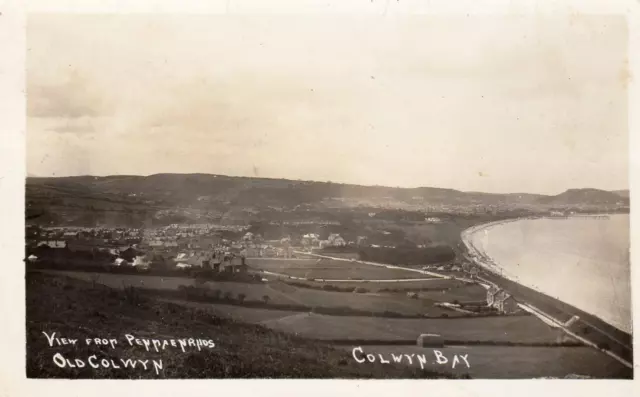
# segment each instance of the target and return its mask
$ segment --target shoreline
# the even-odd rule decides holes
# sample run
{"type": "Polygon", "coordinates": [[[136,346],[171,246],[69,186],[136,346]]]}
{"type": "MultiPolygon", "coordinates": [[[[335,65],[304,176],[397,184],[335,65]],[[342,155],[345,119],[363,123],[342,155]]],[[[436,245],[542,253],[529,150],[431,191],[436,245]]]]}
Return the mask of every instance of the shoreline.
{"type": "MultiPolygon", "coordinates": [[[[597,338],[599,344],[608,346],[613,345],[616,349],[599,349],[604,352],[613,350],[627,360],[632,361],[632,331],[628,332],[613,325],[593,314],[589,313],[522,282],[516,277],[506,274],[503,268],[484,252],[472,243],[471,236],[475,233],[506,223],[524,220],[541,219],[566,219],[571,217],[558,218],[550,216],[543,216],[539,217],[521,217],[502,220],[476,225],[461,231],[461,239],[466,250],[464,255],[466,259],[475,264],[486,272],[483,276],[490,280],[483,280],[497,285],[505,289],[519,301],[539,308],[542,313],[551,318],[568,320],[572,316],[579,316],[578,323],[597,332],[597,338]]],[[[597,216],[604,216],[618,215],[618,214],[597,214],[597,216]]],[[[586,217],[581,214],[577,217],[586,217]]]]}
{"type": "MultiPolygon", "coordinates": [[[[560,217],[549,216],[531,217],[522,217],[500,220],[477,225],[471,227],[466,229],[461,232],[461,239],[466,249],[467,258],[479,266],[496,275],[550,297],[559,300],[565,304],[573,306],[571,303],[565,302],[558,298],[554,298],[536,287],[521,281],[518,277],[508,273],[504,268],[485,252],[480,248],[476,247],[471,240],[471,236],[478,232],[486,231],[496,226],[523,220],[538,220],[542,219],[561,220],[576,218],[600,218],[604,216],[621,215],[626,214],[610,214],[579,214],[560,217]]],[[[593,313],[588,313],[624,333],[631,334],[630,331],[624,330],[593,313]]],[[[586,310],[578,309],[584,312],[586,310]]]]}

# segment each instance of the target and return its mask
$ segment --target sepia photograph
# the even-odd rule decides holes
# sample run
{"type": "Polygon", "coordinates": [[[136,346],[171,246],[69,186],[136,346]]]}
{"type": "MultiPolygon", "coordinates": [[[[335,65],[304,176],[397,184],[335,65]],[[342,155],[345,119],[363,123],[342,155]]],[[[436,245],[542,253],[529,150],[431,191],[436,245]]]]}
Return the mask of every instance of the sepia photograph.
{"type": "Polygon", "coordinates": [[[632,304],[629,171],[629,24],[625,14],[365,15],[344,14],[30,13],[26,17],[26,145],[24,274],[26,301],[26,377],[33,379],[265,379],[633,379],[632,304]]]}

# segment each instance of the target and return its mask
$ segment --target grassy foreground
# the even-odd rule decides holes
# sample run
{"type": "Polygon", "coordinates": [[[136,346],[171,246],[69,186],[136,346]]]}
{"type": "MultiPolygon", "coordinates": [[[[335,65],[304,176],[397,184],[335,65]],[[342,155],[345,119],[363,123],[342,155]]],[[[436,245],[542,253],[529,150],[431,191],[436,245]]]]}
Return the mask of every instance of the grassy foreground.
{"type": "Polygon", "coordinates": [[[72,278],[29,271],[26,278],[27,377],[32,378],[275,378],[433,378],[451,376],[428,371],[399,366],[376,364],[361,365],[354,361],[350,354],[321,343],[274,331],[262,326],[246,324],[214,316],[204,311],[154,299],[140,294],[133,288],[118,290],[72,278]],[[144,346],[129,345],[124,334],[131,334],[137,338],[162,339],[196,338],[215,341],[215,347],[199,350],[189,346],[184,353],[179,347],[147,351],[144,346]],[[162,360],[162,370],[157,372],[138,365],[134,368],[123,368],[122,360],[162,360]],[[74,363],[76,358],[85,362],[84,368],[58,367],[52,357],[57,353],[74,363]],[[51,336],[55,331],[57,338],[71,338],[79,340],[74,344],[51,346],[44,332],[51,336]],[[98,362],[103,359],[122,368],[93,368],[86,364],[93,354],[98,362]],[[117,339],[115,347],[84,342],[88,338],[117,339]]]}

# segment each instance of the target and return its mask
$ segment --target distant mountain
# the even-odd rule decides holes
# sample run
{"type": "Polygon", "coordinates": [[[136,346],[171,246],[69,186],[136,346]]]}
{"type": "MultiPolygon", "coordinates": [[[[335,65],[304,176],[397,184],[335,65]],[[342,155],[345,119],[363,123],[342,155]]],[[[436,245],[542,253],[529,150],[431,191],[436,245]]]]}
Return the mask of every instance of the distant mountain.
{"type": "Polygon", "coordinates": [[[612,192],[620,196],[625,198],[629,198],[630,197],[630,193],[628,189],[624,189],[626,190],[617,190],[612,192]]]}
{"type": "Polygon", "coordinates": [[[558,195],[541,198],[537,201],[541,204],[569,206],[578,205],[628,205],[628,198],[625,198],[614,192],[596,189],[583,188],[585,189],[570,189],[558,195]]]}
{"type": "Polygon", "coordinates": [[[523,193],[501,194],[463,191],[433,187],[402,188],[277,179],[201,174],[156,174],[148,176],[130,176],[124,175],[99,177],[87,176],[47,178],[39,177],[28,177],[26,183],[27,215],[54,224],[65,219],[86,220],[90,225],[98,217],[100,222],[132,223],[159,218],[177,223],[188,220],[255,219],[258,214],[268,214],[269,219],[283,219],[316,217],[328,219],[344,210],[368,213],[370,208],[374,213],[381,209],[454,213],[493,211],[534,211],[565,207],[571,208],[605,210],[628,205],[629,199],[612,192],[594,189],[572,189],[555,196],[523,193]]]}

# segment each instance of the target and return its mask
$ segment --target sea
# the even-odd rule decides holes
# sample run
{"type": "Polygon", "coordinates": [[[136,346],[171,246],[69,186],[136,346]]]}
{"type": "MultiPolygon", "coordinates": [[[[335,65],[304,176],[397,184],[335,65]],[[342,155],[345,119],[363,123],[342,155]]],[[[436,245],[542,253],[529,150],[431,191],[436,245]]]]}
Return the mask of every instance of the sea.
{"type": "Polygon", "coordinates": [[[476,249],[490,258],[506,277],[560,300],[595,316],[623,331],[631,333],[632,323],[630,258],[630,225],[629,214],[615,214],[604,218],[585,216],[558,218],[526,219],[494,224],[478,229],[469,235],[469,241],[476,249]]]}

